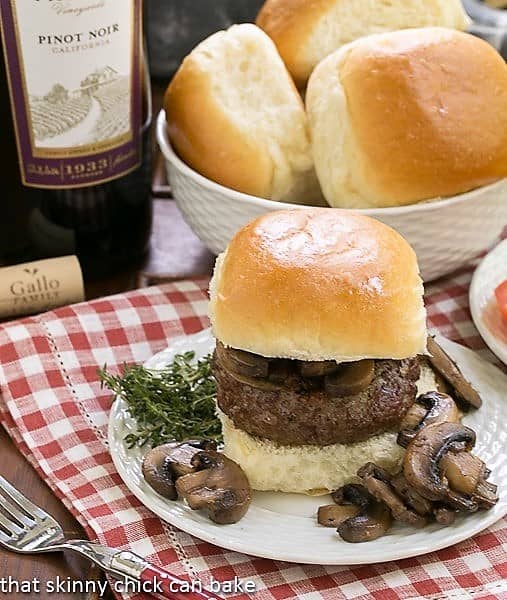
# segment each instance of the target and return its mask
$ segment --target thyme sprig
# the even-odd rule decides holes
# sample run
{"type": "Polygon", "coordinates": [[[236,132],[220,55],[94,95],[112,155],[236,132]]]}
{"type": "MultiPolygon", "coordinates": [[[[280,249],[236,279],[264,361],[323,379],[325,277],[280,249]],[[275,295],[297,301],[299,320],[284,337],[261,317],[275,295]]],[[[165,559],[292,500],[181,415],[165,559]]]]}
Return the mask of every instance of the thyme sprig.
{"type": "Polygon", "coordinates": [[[194,352],[190,351],[175,356],[174,361],[162,370],[152,371],[140,365],[126,366],[121,375],[112,375],[104,368],[99,371],[102,386],[108,388],[126,402],[130,414],[137,423],[137,431],[129,433],[124,439],[129,448],[148,444],[154,447],[173,440],[182,440],[192,438],[206,438],[221,441],[221,426],[215,412],[216,384],[211,372],[211,355],[196,361],[194,352]]]}

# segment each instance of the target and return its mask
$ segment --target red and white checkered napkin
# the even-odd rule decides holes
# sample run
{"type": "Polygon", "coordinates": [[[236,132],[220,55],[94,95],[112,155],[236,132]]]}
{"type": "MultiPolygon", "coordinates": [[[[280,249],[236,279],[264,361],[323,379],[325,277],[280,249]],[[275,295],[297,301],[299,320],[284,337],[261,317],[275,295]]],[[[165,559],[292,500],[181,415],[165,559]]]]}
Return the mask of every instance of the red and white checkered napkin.
{"type": "MultiPolygon", "coordinates": [[[[151,288],[59,310],[0,327],[0,415],[3,423],[24,454],[85,528],[91,538],[113,547],[129,548],[183,577],[228,581],[236,577],[257,582],[259,600],[283,599],[324,600],[376,598],[386,600],[403,598],[452,599],[507,598],[507,520],[459,546],[421,557],[397,562],[352,568],[303,566],[255,558],[224,550],[194,538],[162,522],[131,495],[116,472],[108,452],[106,433],[111,394],[100,388],[96,369],[105,364],[116,372],[124,363],[143,362],[178,336],[195,332],[206,326],[207,281],[183,281],[158,288],[151,288]]],[[[429,324],[449,337],[477,349],[484,349],[467,311],[467,293],[471,270],[428,289],[429,324]]]]}

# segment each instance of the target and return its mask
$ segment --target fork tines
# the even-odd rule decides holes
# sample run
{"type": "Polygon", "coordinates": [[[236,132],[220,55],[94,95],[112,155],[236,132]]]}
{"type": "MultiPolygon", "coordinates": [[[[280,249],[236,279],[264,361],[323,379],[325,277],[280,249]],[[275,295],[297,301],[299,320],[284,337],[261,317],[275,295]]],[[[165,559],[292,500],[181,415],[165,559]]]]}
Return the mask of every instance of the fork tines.
{"type": "Polygon", "coordinates": [[[21,533],[27,528],[31,528],[37,523],[49,517],[45,512],[31,502],[5,479],[0,476],[0,528],[6,534],[11,537],[21,533]]]}

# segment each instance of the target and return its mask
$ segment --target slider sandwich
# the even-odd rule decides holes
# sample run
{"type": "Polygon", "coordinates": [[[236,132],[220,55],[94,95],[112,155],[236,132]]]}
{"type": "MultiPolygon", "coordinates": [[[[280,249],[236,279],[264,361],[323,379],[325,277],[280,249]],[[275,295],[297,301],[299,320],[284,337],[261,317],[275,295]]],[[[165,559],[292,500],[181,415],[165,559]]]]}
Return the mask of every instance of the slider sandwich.
{"type": "Polygon", "coordinates": [[[261,217],[239,231],[217,262],[210,290],[210,317],[217,342],[213,360],[213,372],[217,382],[219,415],[223,425],[225,454],[243,468],[253,489],[314,494],[325,494],[351,480],[361,466],[370,461],[391,471],[399,467],[404,450],[395,442],[400,423],[419,393],[435,388],[435,379],[421,367],[420,355],[426,353],[426,316],[423,300],[423,287],[414,251],[400,234],[376,220],[337,209],[320,208],[278,211],[261,217]]]}

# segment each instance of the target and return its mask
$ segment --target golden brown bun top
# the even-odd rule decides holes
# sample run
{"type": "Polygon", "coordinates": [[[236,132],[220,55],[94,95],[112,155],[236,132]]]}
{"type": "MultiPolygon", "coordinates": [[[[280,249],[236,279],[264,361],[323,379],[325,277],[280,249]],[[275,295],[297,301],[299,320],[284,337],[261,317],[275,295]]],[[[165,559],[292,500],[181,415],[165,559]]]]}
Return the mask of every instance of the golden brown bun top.
{"type": "Polygon", "coordinates": [[[424,352],[426,347],[426,323],[422,297],[423,288],[414,251],[398,233],[385,225],[371,218],[336,209],[319,208],[279,211],[262,216],[239,231],[217,263],[210,289],[210,315],[215,336],[226,345],[265,356],[309,360],[326,360],[351,361],[366,358],[405,358],[424,352]]]}
{"type": "Polygon", "coordinates": [[[342,46],[366,35],[409,28],[438,26],[465,30],[470,22],[460,0],[388,0],[390,2],[366,0],[266,0],[259,13],[256,22],[274,41],[298,87],[304,88],[312,71],[321,60],[342,46]]]}
{"type": "Polygon", "coordinates": [[[329,10],[335,0],[292,0],[288,1],[272,0],[267,0],[262,7],[256,19],[256,24],[268,34],[275,42],[279,51],[287,66],[297,86],[304,89],[313,65],[312,61],[304,60],[300,57],[301,45],[306,42],[320,15],[329,10]]]}
{"type": "Polygon", "coordinates": [[[427,28],[366,37],[343,49],[347,56],[341,67],[340,75],[347,102],[351,129],[361,161],[362,177],[371,191],[391,200],[388,205],[398,205],[443,196],[453,196],[490,183],[507,176],[507,66],[499,54],[487,43],[471,35],[439,28],[427,28]]]}

